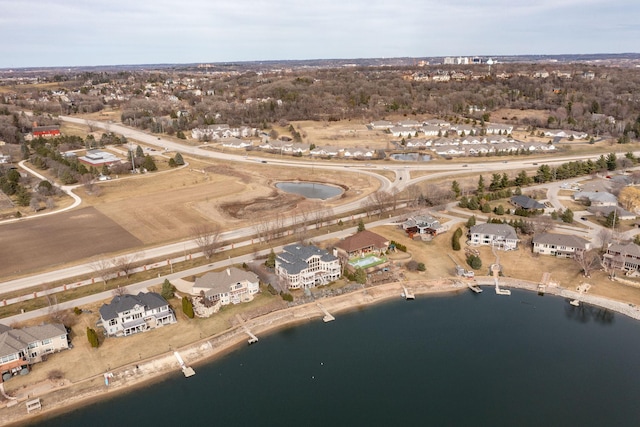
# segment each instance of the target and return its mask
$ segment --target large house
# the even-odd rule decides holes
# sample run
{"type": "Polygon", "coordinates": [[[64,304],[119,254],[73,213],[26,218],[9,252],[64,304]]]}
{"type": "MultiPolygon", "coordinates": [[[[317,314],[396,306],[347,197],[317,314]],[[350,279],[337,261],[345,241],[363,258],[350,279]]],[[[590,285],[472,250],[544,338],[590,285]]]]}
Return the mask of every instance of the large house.
{"type": "Polygon", "coordinates": [[[534,253],[570,258],[575,256],[575,255],[591,249],[591,243],[587,240],[578,236],[552,233],[546,233],[536,236],[532,240],[534,253]]]}
{"type": "Polygon", "coordinates": [[[327,284],[340,278],[341,270],[339,259],[326,251],[312,245],[291,244],[284,247],[283,252],[277,255],[275,269],[276,273],[287,285],[289,289],[310,288],[319,285],[327,284]]]}
{"type": "Polygon", "coordinates": [[[609,268],[618,269],[628,271],[636,271],[640,270],[640,246],[633,243],[623,244],[613,243],[608,246],[606,253],[603,256],[603,263],[609,268]]]}
{"type": "Polygon", "coordinates": [[[210,272],[196,279],[193,288],[193,295],[201,295],[213,302],[220,301],[220,305],[237,304],[244,301],[253,300],[253,296],[259,292],[259,279],[257,274],[233,267],[220,272],[210,272]]]}
{"type": "Polygon", "coordinates": [[[99,311],[102,324],[108,336],[126,336],[156,328],[176,322],[176,318],[168,303],[162,296],[157,293],[151,292],[145,293],[141,292],[137,295],[131,295],[127,294],[115,296],[109,304],[103,304],[99,311]]]}
{"type": "Polygon", "coordinates": [[[351,236],[345,238],[335,244],[335,246],[337,253],[346,257],[351,258],[359,256],[363,256],[370,253],[382,253],[386,252],[389,246],[389,240],[377,234],[367,230],[363,230],[351,236]]]}
{"type": "Polygon", "coordinates": [[[60,323],[46,324],[18,329],[13,329],[4,325],[0,325],[0,372],[2,376],[2,381],[6,381],[14,375],[21,373],[27,373],[30,365],[42,361],[44,356],[69,348],[68,334],[64,325],[60,323]]]}
{"type": "Polygon", "coordinates": [[[513,250],[517,249],[518,238],[515,230],[513,227],[506,224],[500,224],[486,223],[473,226],[470,230],[470,244],[475,245],[490,245],[505,250],[513,250]]]}

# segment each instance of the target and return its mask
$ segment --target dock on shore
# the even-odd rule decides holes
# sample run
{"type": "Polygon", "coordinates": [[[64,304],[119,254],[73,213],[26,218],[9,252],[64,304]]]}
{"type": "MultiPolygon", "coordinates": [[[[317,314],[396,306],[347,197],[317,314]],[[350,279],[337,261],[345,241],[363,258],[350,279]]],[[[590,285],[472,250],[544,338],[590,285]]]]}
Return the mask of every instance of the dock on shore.
{"type": "Polygon", "coordinates": [[[476,293],[482,293],[483,291],[478,285],[473,283],[469,281],[468,283],[467,281],[467,285],[470,290],[476,293]]]}
{"type": "Polygon", "coordinates": [[[415,295],[413,293],[409,292],[407,288],[404,285],[403,288],[404,292],[403,295],[406,300],[413,300],[415,299],[415,295]]]}
{"type": "Polygon", "coordinates": [[[180,355],[177,351],[174,351],[174,355],[176,358],[185,377],[190,377],[194,375],[195,375],[195,371],[190,367],[186,365],[180,355]]]}
{"type": "Polygon", "coordinates": [[[322,305],[318,303],[317,305],[321,310],[324,314],[323,320],[326,324],[326,322],[330,322],[335,320],[335,317],[328,312],[322,305]]]}
{"type": "Polygon", "coordinates": [[[253,334],[249,328],[245,325],[244,320],[240,315],[241,314],[236,314],[236,317],[240,325],[243,329],[245,333],[249,336],[248,344],[250,345],[258,342],[259,341],[257,337],[253,334]]]}

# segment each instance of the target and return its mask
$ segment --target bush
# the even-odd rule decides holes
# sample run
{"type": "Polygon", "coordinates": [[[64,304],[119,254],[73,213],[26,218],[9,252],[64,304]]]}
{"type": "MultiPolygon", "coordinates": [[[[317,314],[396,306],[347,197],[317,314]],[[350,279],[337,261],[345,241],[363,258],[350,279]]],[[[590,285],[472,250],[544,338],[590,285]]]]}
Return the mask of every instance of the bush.
{"type": "Polygon", "coordinates": [[[74,314],[78,315],[78,316],[82,314],[82,310],[80,308],[76,307],[75,306],[73,310],[74,314]]]}
{"type": "Polygon", "coordinates": [[[91,328],[87,327],[87,337],[90,344],[92,348],[98,348],[100,344],[98,336],[95,330],[91,328]]]}
{"type": "Polygon", "coordinates": [[[292,294],[288,293],[281,292],[281,294],[280,294],[283,300],[289,302],[293,302],[293,298],[292,294]]]}
{"type": "Polygon", "coordinates": [[[395,246],[396,249],[403,252],[407,252],[407,250],[406,246],[397,242],[392,240],[390,243],[391,245],[395,246]]]}
{"type": "Polygon", "coordinates": [[[426,267],[424,263],[418,263],[417,268],[418,271],[422,272],[426,271],[426,267]]]}
{"type": "Polygon", "coordinates": [[[452,236],[451,245],[452,243],[452,249],[456,251],[462,250],[461,249],[461,247],[459,239],[461,238],[463,233],[461,228],[457,228],[453,235],[452,236]]]}
{"type": "Polygon", "coordinates": [[[481,268],[482,266],[482,262],[479,256],[477,256],[472,254],[466,257],[468,258],[466,259],[467,263],[472,269],[477,270],[481,268]]]}
{"type": "Polygon", "coordinates": [[[409,271],[416,271],[418,268],[418,262],[414,260],[410,260],[412,261],[407,262],[406,267],[409,271]]]}

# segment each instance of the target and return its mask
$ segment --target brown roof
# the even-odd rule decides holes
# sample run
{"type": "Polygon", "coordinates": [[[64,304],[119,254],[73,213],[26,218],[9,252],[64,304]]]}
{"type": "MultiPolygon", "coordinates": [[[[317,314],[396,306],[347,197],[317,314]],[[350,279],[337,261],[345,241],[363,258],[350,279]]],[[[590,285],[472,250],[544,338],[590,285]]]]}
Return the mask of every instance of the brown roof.
{"type": "Polygon", "coordinates": [[[367,230],[363,230],[338,242],[335,246],[349,253],[373,246],[378,249],[385,249],[389,244],[389,240],[377,234],[367,230]]]}

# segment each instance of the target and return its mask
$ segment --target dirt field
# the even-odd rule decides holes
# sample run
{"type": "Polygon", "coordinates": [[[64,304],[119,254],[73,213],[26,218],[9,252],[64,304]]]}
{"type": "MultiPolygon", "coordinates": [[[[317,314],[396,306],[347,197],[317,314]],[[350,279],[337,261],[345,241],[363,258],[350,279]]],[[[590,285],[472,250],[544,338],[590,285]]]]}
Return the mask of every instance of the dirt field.
{"type": "Polygon", "coordinates": [[[98,254],[114,252],[140,245],[143,243],[111,219],[92,207],[87,207],[69,212],[2,225],[2,245],[0,245],[0,275],[4,277],[30,272],[90,257],[98,254]]]}

